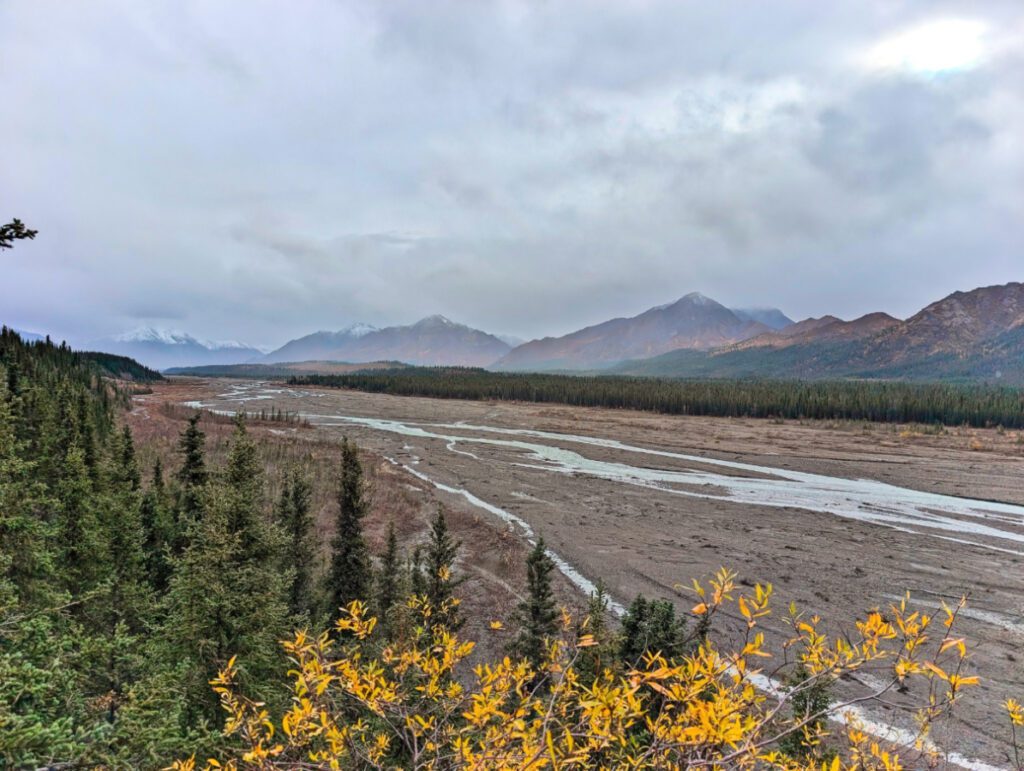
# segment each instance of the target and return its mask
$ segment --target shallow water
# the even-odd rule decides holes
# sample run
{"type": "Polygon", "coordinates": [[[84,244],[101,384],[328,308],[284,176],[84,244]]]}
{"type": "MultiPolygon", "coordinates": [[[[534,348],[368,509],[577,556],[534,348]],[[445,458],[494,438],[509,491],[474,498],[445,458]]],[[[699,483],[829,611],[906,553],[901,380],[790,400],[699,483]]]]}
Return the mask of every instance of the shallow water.
{"type": "MultiPolygon", "coordinates": [[[[866,479],[850,479],[643,447],[599,437],[461,423],[422,423],[318,412],[300,412],[300,416],[317,426],[356,425],[381,432],[442,442],[447,451],[492,464],[504,463],[549,473],[585,475],[617,483],[656,489],[663,493],[692,498],[725,500],[751,507],[793,508],[870,523],[903,532],[965,544],[995,552],[1024,556],[1024,506],[930,493],[866,479]],[[702,468],[671,470],[591,458],[583,454],[588,446],[630,454],[694,463],[702,468]],[[466,447],[513,451],[515,459],[511,460],[500,455],[482,458],[466,447]],[[706,469],[711,466],[730,470],[730,474],[720,474],[706,469]]],[[[263,400],[284,394],[295,397],[313,396],[312,392],[295,389],[270,389],[258,384],[236,384],[215,403],[190,405],[216,408],[224,402],[263,400]]]]}

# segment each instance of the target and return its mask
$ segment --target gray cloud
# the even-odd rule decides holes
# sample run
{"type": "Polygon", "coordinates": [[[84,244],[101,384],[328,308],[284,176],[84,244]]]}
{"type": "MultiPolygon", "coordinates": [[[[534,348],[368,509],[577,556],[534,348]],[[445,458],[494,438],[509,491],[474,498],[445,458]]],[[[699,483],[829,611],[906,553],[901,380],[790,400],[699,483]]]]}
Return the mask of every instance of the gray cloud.
{"type": "Polygon", "coordinates": [[[436,311],[488,329],[527,337],[559,333],[699,290],[735,305],[778,305],[791,315],[857,314],[880,309],[904,316],[949,291],[1021,278],[1024,158],[1018,139],[1024,130],[1024,12],[1018,2],[675,3],[394,2],[374,4],[334,1],[219,3],[10,0],[0,6],[0,86],[7,106],[0,127],[0,217],[18,216],[40,230],[39,238],[6,255],[0,305],[5,322],[83,340],[147,322],[183,327],[197,336],[274,344],[317,328],[338,328],[354,320],[399,324],[436,311]],[[984,24],[979,59],[945,71],[872,64],[878,44],[943,18],[984,24]]]}

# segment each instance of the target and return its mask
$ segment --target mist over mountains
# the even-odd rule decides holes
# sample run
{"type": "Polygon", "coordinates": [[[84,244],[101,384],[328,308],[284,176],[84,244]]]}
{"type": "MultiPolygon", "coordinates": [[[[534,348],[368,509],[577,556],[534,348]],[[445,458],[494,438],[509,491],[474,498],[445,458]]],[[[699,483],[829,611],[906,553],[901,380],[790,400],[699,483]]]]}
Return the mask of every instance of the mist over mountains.
{"type": "Polygon", "coordinates": [[[146,328],[96,342],[90,347],[131,357],[159,369],[217,365],[329,362],[364,363],[389,361],[422,366],[466,366],[508,371],[600,372],[661,377],[873,377],[931,379],[990,379],[1024,383],[1024,284],[1014,283],[955,293],[933,303],[905,321],[879,311],[849,321],[830,315],[795,322],[777,308],[732,309],[696,291],[632,317],[619,317],[563,335],[520,343],[434,314],[413,324],[379,328],[359,322],[336,331],[321,330],[299,338],[269,352],[243,343],[202,341],[186,333],[146,328]]]}

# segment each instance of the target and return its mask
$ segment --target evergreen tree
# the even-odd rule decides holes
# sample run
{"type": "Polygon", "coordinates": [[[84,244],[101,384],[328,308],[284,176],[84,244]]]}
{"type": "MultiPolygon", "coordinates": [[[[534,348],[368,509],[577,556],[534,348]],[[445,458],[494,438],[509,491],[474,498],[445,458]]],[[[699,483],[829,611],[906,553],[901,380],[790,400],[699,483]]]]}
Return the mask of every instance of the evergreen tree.
{"type": "Polygon", "coordinates": [[[363,475],[356,445],[344,439],[342,445],[342,460],[337,494],[338,510],[335,535],[332,541],[332,556],[327,586],[328,613],[333,616],[354,600],[366,600],[369,596],[371,568],[368,550],[362,531],[362,520],[367,512],[363,475]]]}
{"type": "Polygon", "coordinates": [[[289,610],[294,617],[309,617],[313,610],[313,567],[315,562],[314,523],[311,509],[312,487],[307,477],[294,467],[286,474],[276,510],[277,521],[286,538],[283,559],[284,568],[294,571],[289,594],[289,610]]]}
{"type": "Polygon", "coordinates": [[[21,457],[21,444],[17,439],[15,414],[12,404],[13,399],[0,372],[0,608],[21,603],[41,606],[49,600],[53,576],[53,556],[50,548],[51,528],[37,513],[44,490],[40,483],[33,481],[35,464],[21,457]]]}
{"type": "Polygon", "coordinates": [[[11,222],[0,225],[0,250],[13,248],[14,242],[18,240],[30,240],[34,239],[38,231],[27,228],[18,218],[14,218],[11,222]]]}
{"type": "MultiPolygon", "coordinates": [[[[800,663],[787,679],[787,685],[794,689],[790,705],[793,721],[797,723],[807,722],[806,728],[786,734],[780,742],[780,749],[791,757],[805,759],[822,748],[815,740],[808,741],[807,735],[813,736],[821,728],[825,721],[823,714],[828,708],[832,700],[832,680],[823,672],[813,679],[805,666],[800,663]]],[[[830,757],[834,754],[826,750],[826,754],[830,757]]]]}
{"type": "Polygon", "coordinates": [[[264,493],[262,470],[255,462],[256,450],[247,436],[242,420],[238,422],[224,474],[216,483],[205,483],[200,508],[204,517],[191,523],[186,548],[171,579],[165,634],[176,656],[187,662],[186,685],[190,701],[199,711],[194,717],[204,716],[213,722],[221,718],[217,700],[208,695],[208,682],[233,654],[245,661],[245,679],[265,698],[271,698],[280,656],[278,642],[289,631],[289,592],[293,576],[291,569],[282,569],[281,553],[285,539],[276,524],[268,519],[263,509],[264,493]]]}
{"type": "Polygon", "coordinates": [[[390,634],[391,626],[389,617],[399,598],[401,576],[400,571],[400,560],[394,523],[393,519],[389,522],[386,546],[376,578],[376,613],[384,629],[386,636],[390,634]]]}
{"type": "Polygon", "coordinates": [[[527,558],[527,597],[518,605],[514,617],[519,627],[518,635],[510,646],[512,652],[519,657],[527,660],[538,672],[545,661],[547,641],[558,633],[558,613],[551,584],[551,575],[555,566],[545,549],[544,540],[540,537],[527,558]]]}
{"type": "Polygon", "coordinates": [[[235,428],[224,477],[223,500],[228,518],[227,526],[231,531],[240,535],[244,552],[251,558],[260,559],[269,556],[265,549],[274,548],[263,512],[265,490],[262,469],[255,444],[248,435],[243,412],[235,417],[235,428]]]}
{"type": "Polygon", "coordinates": [[[427,590],[427,583],[423,567],[423,551],[421,546],[417,545],[414,549],[409,562],[408,573],[408,580],[411,594],[418,597],[426,596],[427,590]]]}
{"type": "Polygon", "coordinates": [[[686,652],[687,637],[685,631],[685,618],[676,616],[674,605],[668,600],[648,600],[639,594],[627,611],[622,622],[620,650],[620,658],[625,667],[634,667],[640,664],[644,655],[648,653],[660,653],[669,661],[676,659],[686,652]]]}
{"type": "Polygon", "coordinates": [[[82,599],[79,616],[82,628],[81,661],[79,665],[85,697],[98,705],[102,704],[107,722],[114,723],[130,686],[140,675],[145,663],[139,646],[150,612],[150,589],[144,570],[143,531],[141,519],[141,500],[131,432],[126,428],[120,434],[112,436],[103,453],[105,457],[98,469],[95,491],[97,532],[91,540],[104,546],[95,556],[97,580],[95,589],[82,599]]]}
{"type": "Polygon", "coordinates": [[[179,539],[176,529],[164,479],[162,462],[158,457],[154,464],[151,482],[141,501],[141,519],[144,536],[144,563],[149,582],[157,593],[163,594],[168,586],[172,569],[172,548],[179,539]]]}
{"type": "MultiPolygon", "coordinates": [[[[200,518],[202,512],[203,490],[206,485],[208,477],[205,461],[205,434],[199,429],[198,424],[201,418],[201,413],[197,412],[188,419],[188,424],[179,441],[179,451],[183,457],[182,465],[177,474],[180,490],[177,511],[177,523],[176,528],[182,538],[186,535],[190,524],[200,518]]],[[[180,552],[185,544],[180,540],[175,546],[175,550],[180,552]]]]}
{"type": "Polygon", "coordinates": [[[128,484],[131,491],[138,491],[141,485],[141,477],[136,458],[134,442],[130,428],[126,424],[122,431],[120,448],[117,469],[119,479],[128,484]]]}
{"type": "MultiPolygon", "coordinates": [[[[98,503],[85,461],[85,453],[74,445],[66,455],[55,491],[57,500],[57,541],[60,561],[67,591],[76,599],[80,599],[95,589],[107,560],[106,545],[103,541],[96,509],[98,503]]],[[[76,612],[82,612],[82,605],[77,605],[76,612]]]]}
{"type": "Polygon", "coordinates": [[[454,577],[453,568],[461,542],[455,541],[450,534],[442,508],[438,507],[435,517],[432,522],[431,535],[426,552],[426,595],[432,609],[431,624],[441,623],[451,631],[457,631],[464,623],[458,611],[458,600],[454,595],[454,589],[463,581],[454,577]]]}

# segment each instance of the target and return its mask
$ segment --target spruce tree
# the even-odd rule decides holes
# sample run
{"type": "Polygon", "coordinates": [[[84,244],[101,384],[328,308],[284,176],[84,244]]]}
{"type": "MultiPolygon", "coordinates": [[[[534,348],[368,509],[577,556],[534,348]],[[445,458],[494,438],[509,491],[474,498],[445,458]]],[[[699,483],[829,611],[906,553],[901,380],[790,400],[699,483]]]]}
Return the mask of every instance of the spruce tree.
{"type": "Polygon", "coordinates": [[[391,626],[389,617],[399,598],[401,577],[400,572],[400,558],[394,521],[389,521],[385,551],[381,558],[380,567],[376,576],[375,611],[387,637],[390,635],[391,626]]]}
{"type": "Polygon", "coordinates": [[[13,399],[0,372],[0,608],[22,604],[42,607],[47,603],[52,592],[53,568],[53,556],[50,546],[52,535],[51,528],[37,513],[44,490],[42,485],[33,479],[36,465],[22,457],[23,444],[17,440],[15,411],[12,406],[13,399]]]}
{"type": "Polygon", "coordinates": [[[149,582],[159,594],[165,592],[168,586],[172,569],[172,549],[179,540],[163,475],[162,461],[158,457],[153,466],[151,482],[142,499],[141,506],[141,518],[144,536],[144,563],[149,582]]]}
{"type": "Polygon", "coordinates": [[[371,568],[368,550],[362,531],[362,520],[367,512],[363,475],[357,447],[345,438],[342,444],[342,459],[337,492],[338,510],[335,535],[332,541],[332,559],[325,592],[328,602],[328,612],[332,617],[354,600],[367,600],[369,596],[371,568]]]}
{"type": "Polygon", "coordinates": [[[297,468],[293,468],[286,475],[276,509],[277,521],[286,538],[282,556],[284,568],[294,571],[289,593],[289,611],[295,617],[309,617],[313,610],[313,593],[312,578],[315,559],[314,524],[311,508],[312,487],[307,477],[297,468]]]}
{"type": "Polygon", "coordinates": [[[644,656],[649,653],[660,653],[669,661],[675,660],[686,653],[687,640],[684,617],[676,617],[674,605],[668,600],[648,600],[639,594],[625,614],[622,624],[622,637],[620,645],[620,659],[625,667],[636,667],[641,663],[644,656]]]}
{"type": "Polygon", "coordinates": [[[140,675],[145,664],[139,646],[150,615],[151,591],[145,570],[144,531],[141,516],[141,494],[132,438],[129,428],[111,442],[100,485],[100,522],[106,562],[103,568],[103,579],[94,598],[89,603],[84,627],[91,636],[84,649],[91,663],[86,668],[95,674],[88,684],[89,692],[105,702],[107,722],[113,723],[131,685],[140,675]]]}
{"type": "Polygon", "coordinates": [[[414,549],[411,557],[409,561],[408,572],[408,578],[411,594],[418,597],[422,597],[426,595],[427,591],[427,584],[423,568],[423,551],[422,546],[417,545],[414,549]]]}
{"type": "MultiPolygon", "coordinates": [[[[200,518],[202,510],[203,491],[208,479],[208,475],[205,462],[205,434],[199,429],[198,424],[201,418],[201,413],[197,412],[188,419],[188,425],[181,435],[179,442],[179,452],[183,456],[182,465],[176,475],[180,488],[176,517],[178,533],[184,538],[191,523],[200,518]]],[[[184,545],[184,541],[179,541],[175,546],[175,550],[180,552],[184,545]]]]}
{"type": "Polygon", "coordinates": [[[537,680],[541,679],[539,671],[545,661],[547,641],[558,633],[558,613],[551,583],[551,575],[555,567],[545,548],[544,540],[540,537],[527,558],[527,596],[517,607],[514,618],[519,627],[519,632],[510,647],[514,654],[530,663],[538,673],[537,680]]]}
{"type": "Polygon", "coordinates": [[[246,663],[244,678],[263,698],[272,698],[280,664],[279,641],[290,631],[289,596],[293,571],[282,568],[281,552],[285,537],[263,509],[264,491],[261,468],[254,462],[255,451],[240,420],[236,429],[225,471],[217,480],[204,484],[200,506],[204,516],[191,524],[186,547],[171,579],[165,635],[175,656],[186,663],[185,685],[191,703],[199,709],[198,715],[214,721],[222,717],[216,698],[210,697],[207,683],[233,654],[246,663]]]}
{"type": "Polygon", "coordinates": [[[458,599],[454,597],[454,589],[463,581],[454,577],[453,568],[461,542],[455,541],[450,534],[442,508],[438,507],[431,529],[431,535],[426,552],[426,595],[431,607],[430,626],[440,623],[453,632],[461,628],[463,622],[458,611],[458,599]]]}
{"type": "MultiPolygon", "coordinates": [[[[85,453],[74,445],[66,455],[55,489],[57,501],[57,541],[61,568],[66,588],[73,598],[79,599],[90,593],[101,579],[103,568],[106,563],[105,546],[97,512],[97,501],[85,459],[85,453]]],[[[77,605],[74,612],[79,613],[83,610],[81,605],[77,605]]]]}
{"type": "Polygon", "coordinates": [[[257,559],[269,556],[262,550],[270,547],[263,510],[264,502],[264,489],[263,470],[259,460],[256,445],[248,435],[243,412],[235,417],[235,428],[224,475],[223,502],[226,507],[228,519],[227,525],[231,531],[239,534],[242,539],[242,547],[246,554],[257,559]]]}

